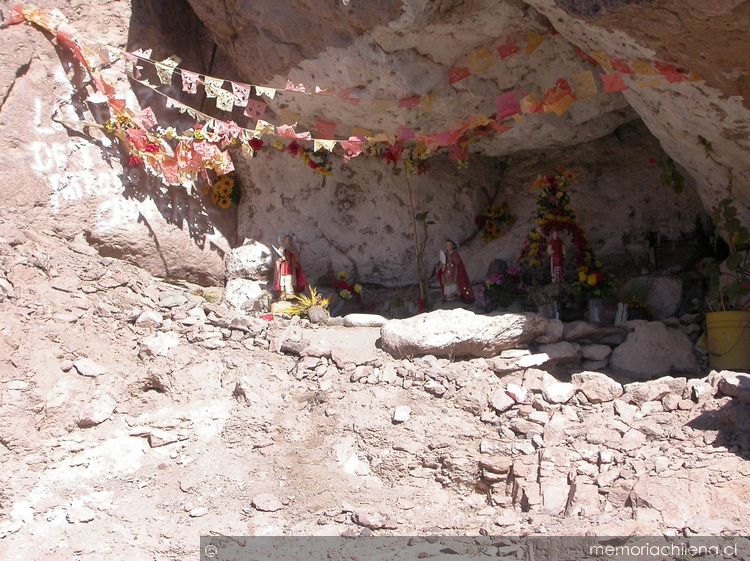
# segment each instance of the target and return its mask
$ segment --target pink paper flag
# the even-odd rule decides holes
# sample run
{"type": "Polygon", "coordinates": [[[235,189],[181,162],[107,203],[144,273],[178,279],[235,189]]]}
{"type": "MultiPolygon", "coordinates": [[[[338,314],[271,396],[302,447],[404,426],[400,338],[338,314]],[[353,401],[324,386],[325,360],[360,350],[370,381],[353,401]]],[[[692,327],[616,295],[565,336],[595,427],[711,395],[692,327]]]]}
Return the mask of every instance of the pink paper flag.
{"type": "Polygon", "coordinates": [[[628,89],[627,86],[622,79],[621,75],[617,73],[611,74],[604,74],[600,76],[604,85],[604,89],[605,93],[614,93],[623,91],[628,89]]]}
{"type": "Polygon", "coordinates": [[[244,113],[244,115],[251,118],[260,119],[264,114],[267,108],[267,104],[263,101],[259,100],[250,99],[247,103],[244,113]]]}
{"type": "Polygon", "coordinates": [[[245,107],[247,104],[250,96],[251,90],[251,86],[248,85],[231,82],[232,90],[234,97],[234,105],[241,107],[245,107]]]}
{"type": "Polygon", "coordinates": [[[324,139],[331,139],[335,138],[336,128],[336,123],[318,119],[316,121],[316,129],[318,137],[324,139]]]}
{"type": "Polygon", "coordinates": [[[141,111],[137,117],[137,120],[142,127],[146,129],[150,129],[158,124],[155,114],[151,108],[147,108],[141,111]]]}
{"type": "Polygon", "coordinates": [[[398,105],[403,108],[412,108],[418,106],[420,101],[421,97],[420,95],[415,95],[400,99],[398,105]]]}
{"type": "Polygon", "coordinates": [[[287,81],[285,88],[286,91],[292,91],[297,92],[306,93],[306,89],[302,83],[298,84],[295,84],[288,80],[287,81]]]}
{"type": "Polygon", "coordinates": [[[311,132],[305,132],[297,133],[294,127],[287,125],[281,125],[276,128],[276,132],[279,136],[301,140],[312,140],[311,132]]]}
{"type": "Polygon", "coordinates": [[[496,97],[496,103],[497,110],[496,115],[496,119],[501,120],[512,116],[520,112],[520,102],[517,91],[514,90],[496,97]]]}
{"type": "Polygon", "coordinates": [[[521,51],[516,44],[512,42],[508,42],[508,43],[498,46],[497,50],[501,58],[501,59],[505,59],[521,51]]]}
{"type": "Polygon", "coordinates": [[[183,91],[192,94],[197,94],[197,84],[199,76],[197,73],[190,72],[185,70],[180,70],[182,77],[182,87],[183,91]]]}
{"type": "Polygon", "coordinates": [[[448,72],[449,84],[453,84],[458,82],[466,78],[471,75],[471,71],[466,67],[451,67],[448,72]]]}
{"type": "Polygon", "coordinates": [[[396,139],[400,141],[409,141],[415,139],[416,135],[414,130],[404,125],[400,125],[396,132],[396,139]]]}
{"type": "Polygon", "coordinates": [[[348,140],[343,140],[339,142],[339,143],[345,151],[344,158],[347,161],[361,154],[363,150],[365,142],[365,138],[358,136],[350,136],[348,140]]]}

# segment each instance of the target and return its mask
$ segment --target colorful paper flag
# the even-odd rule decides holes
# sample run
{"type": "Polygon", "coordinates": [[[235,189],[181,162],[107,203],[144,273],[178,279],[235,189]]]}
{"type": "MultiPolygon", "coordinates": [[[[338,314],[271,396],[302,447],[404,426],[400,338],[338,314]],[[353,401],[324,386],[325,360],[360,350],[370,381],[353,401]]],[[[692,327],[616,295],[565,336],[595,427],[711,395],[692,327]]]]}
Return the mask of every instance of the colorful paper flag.
{"type": "Polygon", "coordinates": [[[670,83],[680,82],[685,80],[685,76],[683,72],[675,66],[665,63],[657,61],[655,62],[655,66],[658,72],[662,74],[670,83]]]}
{"type": "Polygon", "coordinates": [[[569,84],[565,79],[558,79],[555,86],[547,91],[544,96],[543,102],[544,111],[554,113],[559,116],[563,115],[573,103],[575,99],[569,84]]]}
{"type": "Polygon", "coordinates": [[[285,108],[280,110],[279,114],[279,118],[282,124],[286,124],[295,125],[299,122],[300,118],[300,114],[289,109],[285,108]]]}
{"type": "Polygon", "coordinates": [[[365,142],[365,137],[359,136],[350,136],[348,140],[338,141],[344,150],[344,159],[347,161],[354,157],[356,157],[362,153],[365,142]]]}
{"type": "Polygon", "coordinates": [[[298,84],[294,84],[288,79],[286,83],[285,90],[287,91],[291,91],[303,93],[307,93],[305,87],[302,83],[298,84]]]}
{"type": "Polygon", "coordinates": [[[261,100],[249,99],[247,103],[246,107],[244,111],[244,115],[250,118],[259,119],[264,115],[267,108],[267,104],[261,100]]]}
{"type": "Polygon", "coordinates": [[[273,88],[254,86],[256,93],[259,97],[263,95],[273,100],[275,97],[277,90],[273,88]]]}
{"type": "Polygon", "coordinates": [[[533,93],[527,95],[521,100],[520,105],[520,109],[521,113],[526,114],[534,114],[543,112],[543,102],[539,96],[533,93]]]}
{"type": "Polygon", "coordinates": [[[433,108],[434,97],[434,93],[429,93],[422,97],[418,110],[420,115],[425,115],[431,113],[433,108]]]}
{"type": "Polygon", "coordinates": [[[281,125],[276,128],[276,132],[279,136],[301,140],[312,140],[312,136],[310,132],[307,131],[298,133],[295,131],[295,127],[287,125],[281,125]]]}
{"type": "Polygon", "coordinates": [[[655,78],[647,79],[637,81],[635,85],[639,88],[646,88],[646,89],[659,87],[663,85],[661,79],[655,78]]]}
{"type": "Polygon", "coordinates": [[[182,80],[182,90],[187,93],[192,94],[197,94],[197,84],[200,76],[196,73],[190,72],[185,70],[181,70],[182,80]]]}
{"type": "Polygon", "coordinates": [[[451,67],[448,72],[449,84],[453,84],[461,81],[471,75],[470,69],[466,67],[451,67]]]}
{"type": "Polygon", "coordinates": [[[368,138],[373,135],[373,131],[369,129],[360,127],[352,127],[350,134],[350,139],[354,137],[364,138],[368,138]]]}
{"type": "Polygon", "coordinates": [[[160,82],[164,85],[171,85],[172,78],[175,68],[180,64],[180,58],[173,55],[162,61],[154,63],[160,82]]]}
{"type": "Polygon", "coordinates": [[[234,104],[240,107],[244,107],[247,105],[252,89],[250,85],[242,84],[231,82],[231,85],[234,98],[234,104]]]}
{"type": "Polygon", "coordinates": [[[372,111],[377,113],[382,112],[386,110],[391,106],[393,102],[391,100],[379,98],[373,98],[371,104],[372,111]]]}
{"type": "Polygon", "coordinates": [[[275,130],[274,125],[263,120],[260,119],[256,122],[255,131],[258,135],[269,134],[273,134],[275,130]]]}
{"type": "Polygon", "coordinates": [[[403,98],[398,101],[398,106],[402,108],[411,108],[415,107],[419,104],[421,97],[420,95],[415,95],[403,98]]]}
{"type": "Polygon", "coordinates": [[[319,139],[314,139],[313,144],[313,151],[316,152],[321,149],[324,149],[330,152],[334,150],[337,143],[337,140],[319,139]]]}
{"type": "Polygon", "coordinates": [[[212,98],[217,97],[224,84],[224,80],[213,78],[205,75],[204,80],[204,86],[207,97],[212,98]]]}
{"type": "Polygon", "coordinates": [[[613,69],[621,74],[630,75],[634,74],[633,70],[626,62],[621,59],[613,58],[612,61],[613,69]]]}
{"type": "Polygon", "coordinates": [[[627,86],[622,79],[621,75],[617,73],[610,74],[604,74],[600,76],[601,79],[604,85],[604,89],[605,93],[615,93],[623,91],[628,89],[627,86]]]}
{"type": "Polygon", "coordinates": [[[470,54],[467,62],[469,67],[474,74],[482,74],[488,71],[492,66],[494,61],[491,52],[486,48],[482,47],[482,48],[477,49],[470,54]]]}
{"type": "Polygon", "coordinates": [[[529,31],[526,36],[526,53],[531,54],[545,41],[545,37],[534,31],[529,31]]]}
{"type": "Polygon", "coordinates": [[[406,142],[412,140],[416,137],[414,130],[404,125],[400,125],[396,132],[396,138],[398,141],[402,141],[406,142]]]}
{"type": "Polygon", "coordinates": [[[231,112],[234,107],[235,98],[233,94],[226,90],[222,89],[217,91],[216,104],[217,108],[221,110],[231,112]]]}
{"type": "Polygon", "coordinates": [[[612,61],[608,54],[602,51],[593,51],[590,56],[603,68],[608,71],[612,71],[613,67],[612,61]]]}
{"type": "Polygon", "coordinates": [[[591,71],[586,70],[575,74],[571,77],[573,93],[577,99],[582,99],[594,97],[598,94],[597,84],[594,76],[591,71]]]}
{"type": "Polygon", "coordinates": [[[155,127],[158,123],[157,119],[152,109],[150,107],[144,109],[137,115],[136,120],[143,128],[148,129],[155,127]]]}
{"type": "Polygon", "coordinates": [[[337,126],[336,123],[323,120],[319,119],[316,119],[316,129],[318,137],[324,139],[331,139],[335,138],[336,134],[336,130],[337,126]]]}
{"type": "Polygon", "coordinates": [[[516,114],[520,111],[520,105],[518,93],[515,89],[496,97],[496,120],[501,120],[512,116],[516,114]]]}
{"type": "Polygon", "coordinates": [[[501,59],[505,59],[520,52],[519,48],[516,44],[512,42],[508,42],[508,43],[498,46],[497,50],[501,59]]]}
{"type": "Polygon", "coordinates": [[[636,60],[632,66],[635,72],[639,75],[645,75],[654,76],[659,74],[658,72],[650,62],[645,60],[636,60]]]}

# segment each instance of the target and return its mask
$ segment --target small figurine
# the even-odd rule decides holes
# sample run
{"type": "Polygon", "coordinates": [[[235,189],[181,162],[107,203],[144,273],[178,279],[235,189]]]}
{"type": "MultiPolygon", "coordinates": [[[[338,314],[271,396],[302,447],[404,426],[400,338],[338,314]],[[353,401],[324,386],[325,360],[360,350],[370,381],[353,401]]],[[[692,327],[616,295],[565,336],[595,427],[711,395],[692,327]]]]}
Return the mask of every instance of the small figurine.
{"type": "Polygon", "coordinates": [[[449,239],[445,241],[444,248],[440,253],[440,263],[437,268],[437,277],[441,286],[443,302],[455,300],[460,297],[465,303],[470,304],[474,302],[474,295],[469,278],[462,260],[457,250],[457,243],[449,239]]]}
{"type": "Polygon", "coordinates": [[[559,237],[559,234],[557,230],[553,230],[547,247],[547,252],[550,257],[550,267],[552,283],[560,283],[564,282],[564,262],[565,250],[563,242],[559,237]]]}
{"type": "Polygon", "coordinates": [[[299,259],[300,253],[295,242],[296,236],[292,233],[286,233],[279,236],[280,248],[273,246],[276,256],[275,265],[274,286],[274,290],[280,294],[280,299],[285,300],[292,299],[295,295],[304,291],[307,285],[303,270],[299,259]]]}

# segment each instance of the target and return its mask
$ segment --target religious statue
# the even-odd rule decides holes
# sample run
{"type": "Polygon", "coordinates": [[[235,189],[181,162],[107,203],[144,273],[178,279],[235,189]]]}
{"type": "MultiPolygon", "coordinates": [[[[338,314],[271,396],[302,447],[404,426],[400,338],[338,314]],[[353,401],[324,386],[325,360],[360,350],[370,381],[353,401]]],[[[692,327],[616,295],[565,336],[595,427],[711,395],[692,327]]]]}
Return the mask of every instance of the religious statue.
{"type": "Polygon", "coordinates": [[[291,233],[286,233],[279,237],[280,248],[274,247],[276,255],[275,263],[274,290],[278,292],[282,300],[288,300],[305,290],[307,284],[300,261],[300,253],[296,243],[296,236],[291,233]]]}
{"type": "Polygon", "coordinates": [[[552,283],[560,283],[564,282],[564,262],[565,250],[563,242],[559,237],[559,234],[557,230],[553,230],[547,246],[547,252],[550,257],[550,267],[552,283]]]}
{"type": "Polygon", "coordinates": [[[469,304],[473,303],[475,298],[471,284],[463,262],[457,250],[457,243],[451,240],[446,240],[443,249],[440,254],[440,263],[437,268],[437,277],[441,286],[443,302],[456,300],[458,298],[469,304]]]}

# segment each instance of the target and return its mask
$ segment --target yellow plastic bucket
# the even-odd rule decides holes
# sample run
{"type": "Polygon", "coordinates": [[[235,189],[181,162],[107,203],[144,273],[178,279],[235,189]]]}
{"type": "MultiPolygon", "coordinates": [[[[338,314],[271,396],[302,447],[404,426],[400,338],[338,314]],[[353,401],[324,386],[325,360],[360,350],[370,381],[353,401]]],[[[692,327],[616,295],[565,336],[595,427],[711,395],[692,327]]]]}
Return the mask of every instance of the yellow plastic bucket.
{"type": "Polygon", "coordinates": [[[709,355],[709,366],[715,370],[725,370],[746,371],[750,370],[750,312],[738,311],[706,313],[707,335],[707,344],[709,355]]]}

